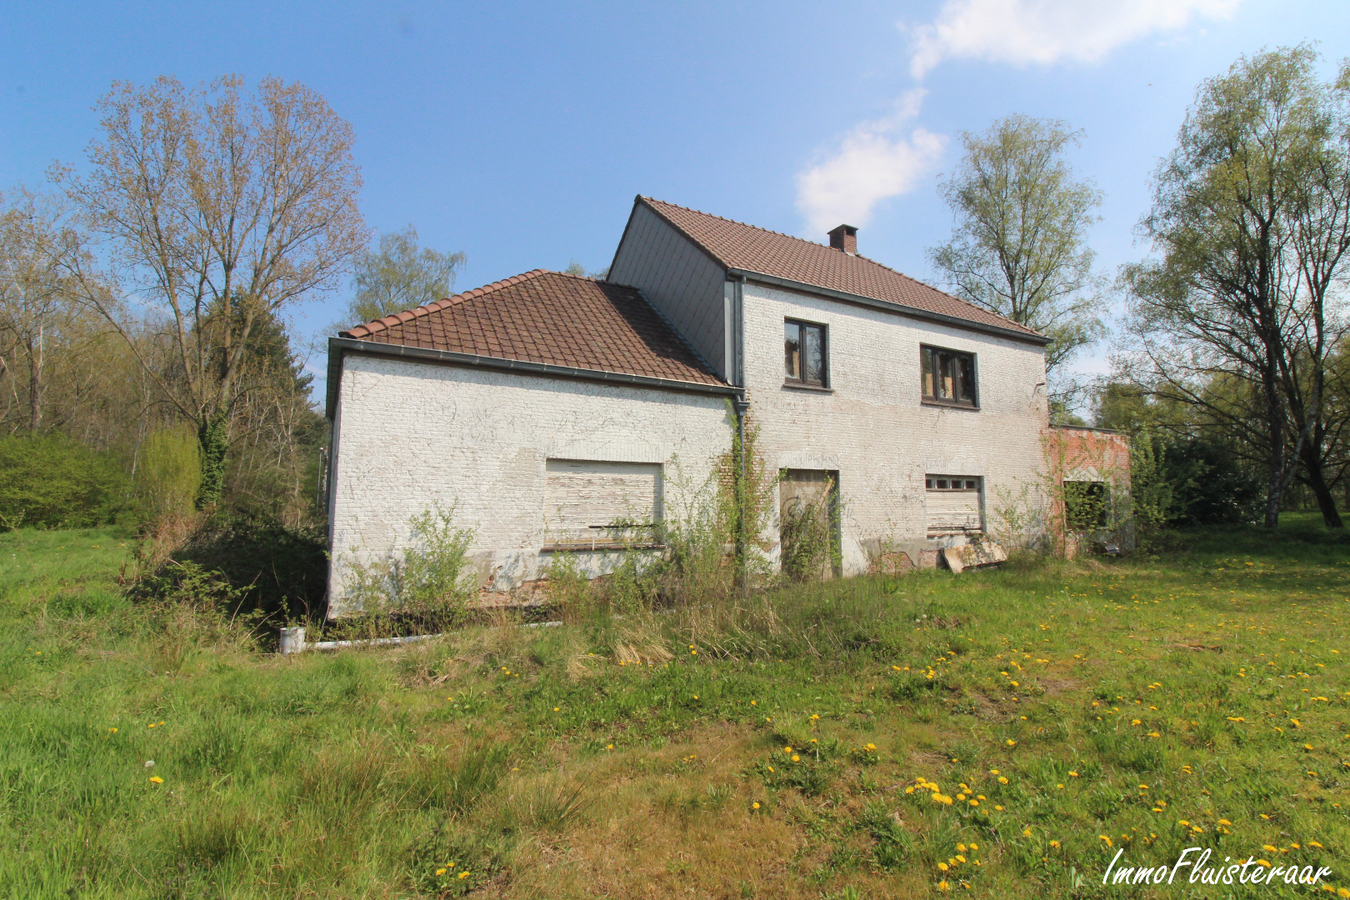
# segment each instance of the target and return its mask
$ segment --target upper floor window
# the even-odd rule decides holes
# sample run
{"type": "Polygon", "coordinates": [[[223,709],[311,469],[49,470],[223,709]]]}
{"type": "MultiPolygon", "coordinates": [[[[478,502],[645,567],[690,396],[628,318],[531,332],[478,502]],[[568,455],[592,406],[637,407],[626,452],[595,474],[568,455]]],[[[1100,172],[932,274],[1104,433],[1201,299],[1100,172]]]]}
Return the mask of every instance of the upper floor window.
{"type": "Polygon", "coordinates": [[[926,402],[969,407],[977,407],[977,396],[975,370],[975,358],[973,354],[926,346],[920,346],[923,398],[926,402]]]}
{"type": "Polygon", "coordinates": [[[788,319],[785,323],[785,382],[822,387],[826,387],[828,383],[825,326],[788,319]]]}

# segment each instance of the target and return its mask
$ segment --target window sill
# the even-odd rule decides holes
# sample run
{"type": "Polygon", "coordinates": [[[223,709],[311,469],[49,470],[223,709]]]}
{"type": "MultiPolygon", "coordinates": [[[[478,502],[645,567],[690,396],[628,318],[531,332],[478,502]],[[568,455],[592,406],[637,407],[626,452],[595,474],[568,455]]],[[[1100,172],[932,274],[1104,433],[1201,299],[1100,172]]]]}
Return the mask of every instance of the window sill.
{"type": "Polygon", "coordinates": [[[786,381],[782,384],[784,389],[827,394],[833,394],[833,389],[829,387],[798,382],[786,381]]]}
{"type": "Polygon", "coordinates": [[[938,400],[934,400],[926,398],[920,401],[922,406],[946,409],[973,411],[980,411],[979,405],[973,405],[949,402],[945,402],[938,400]]]}

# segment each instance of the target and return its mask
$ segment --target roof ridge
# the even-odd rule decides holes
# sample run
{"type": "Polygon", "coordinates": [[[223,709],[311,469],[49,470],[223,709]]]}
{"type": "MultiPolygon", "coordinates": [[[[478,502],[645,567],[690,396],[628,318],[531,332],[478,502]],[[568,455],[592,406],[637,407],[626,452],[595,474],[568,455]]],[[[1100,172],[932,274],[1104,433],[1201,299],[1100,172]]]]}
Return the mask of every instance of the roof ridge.
{"type": "MultiPolygon", "coordinates": [[[[1035,330],[1004,315],[934,286],[869,257],[854,253],[852,257],[867,262],[910,282],[938,293],[979,312],[996,316],[1014,327],[1032,334],[1041,334],[1035,330]]],[[[833,250],[831,246],[759,226],[639,194],[639,198],[651,204],[658,204],[775,236],[789,239],[818,249],[833,250]]],[[[673,221],[674,227],[691,240],[703,247],[703,243],[673,221]]],[[[705,245],[704,249],[726,267],[731,268],[730,264],[705,245]]]]}
{"type": "Polygon", "coordinates": [[[345,335],[355,338],[359,338],[382,331],[472,299],[480,297],[506,287],[546,274],[566,274],[564,273],[552,273],[540,267],[527,272],[519,274],[445,298],[361,324],[339,332],[339,336],[345,335]]]}

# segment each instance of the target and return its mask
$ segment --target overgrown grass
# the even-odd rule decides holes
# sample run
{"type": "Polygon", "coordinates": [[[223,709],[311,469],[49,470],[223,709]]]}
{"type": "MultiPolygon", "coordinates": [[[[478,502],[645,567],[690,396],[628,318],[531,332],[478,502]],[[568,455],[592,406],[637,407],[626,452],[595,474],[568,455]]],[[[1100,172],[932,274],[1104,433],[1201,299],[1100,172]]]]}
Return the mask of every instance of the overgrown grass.
{"type": "Polygon", "coordinates": [[[127,603],[113,582],[131,539],[113,530],[0,534],[0,895],[20,897],[896,897],[961,892],[996,897],[1308,895],[1306,887],[1102,886],[1106,865],[1171,865],[1185,846],[1212,847],[1217,856],[1331,867],[1333,886],[1350,886],[1350,540],[1298,519],[1277,538],[1248,529],[1182,535],[1159,557],[1048,563],[1023,559],[999,572],[933,573],[794,586],[742,605],[697,604],[663,613],[598,606],[558,628],[526,628],[507,620],[406,649],[281,658],[262,654],[210,617],[127,603]]]}

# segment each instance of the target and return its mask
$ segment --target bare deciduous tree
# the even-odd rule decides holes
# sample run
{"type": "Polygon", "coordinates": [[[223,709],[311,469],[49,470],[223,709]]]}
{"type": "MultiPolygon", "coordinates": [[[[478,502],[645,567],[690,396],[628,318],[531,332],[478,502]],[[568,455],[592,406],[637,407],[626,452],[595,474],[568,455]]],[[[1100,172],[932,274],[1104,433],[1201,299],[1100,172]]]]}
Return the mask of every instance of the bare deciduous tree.
{"type": "Polygon", "coordinates": [[[101,133],[88,147],[90,171],[82,177],[66,166],[53,168],[52,177],[84,213],[91,229],[108,240],[112,259],[137,289],[134,300],[156,312],[167,325],[163,338],[173,347],[175,378],[141,354],[130,310],[89,298],[127,342],[163,395],[197,427],[204,473],[198,503],[209,506],[220,497],[240,366],[259,316],[282,314],[290,305],[334,288],[368,237],[356,202],[361,180],[352,155],[353,129],[310,88],[268,77],[249,93],[239,77],[224,77],[190,90],[166,76],[147,86],[119,83],[99,103],[101,133]],[[224,333],[203,327],[214,312],[229,309],[224,333]]]}

